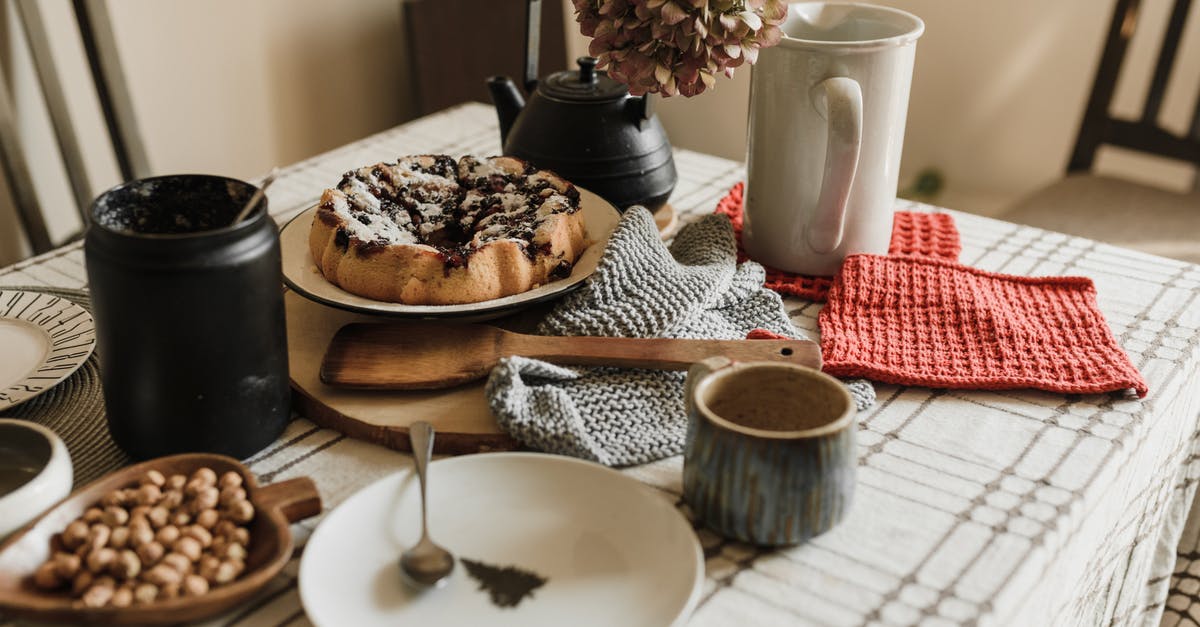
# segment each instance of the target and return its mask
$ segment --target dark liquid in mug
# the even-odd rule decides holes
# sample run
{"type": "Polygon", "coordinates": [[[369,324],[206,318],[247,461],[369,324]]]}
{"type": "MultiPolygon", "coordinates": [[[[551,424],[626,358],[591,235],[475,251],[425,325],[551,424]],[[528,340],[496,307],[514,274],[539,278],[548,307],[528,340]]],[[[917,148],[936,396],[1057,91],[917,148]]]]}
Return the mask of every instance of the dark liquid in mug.
{"type": "Polygon", "coordinates": [[[749,428],[774,431],[798,431],[818,428],[835,421],[843,415],[848,408],[844,398],[831,392],[824,383],[789,369],[759,368],[751,370],[739,370],[716,379],[705,389],[703,402],[711,412],[730,422],[749,428]]]}
{"type": "Polygon", "coordinates": [[[18,467],[10,467],[0,466],[0,497],[2,497],[16,491],[33,479],[38,475],[39,470],[34,468],[18,467]]]}

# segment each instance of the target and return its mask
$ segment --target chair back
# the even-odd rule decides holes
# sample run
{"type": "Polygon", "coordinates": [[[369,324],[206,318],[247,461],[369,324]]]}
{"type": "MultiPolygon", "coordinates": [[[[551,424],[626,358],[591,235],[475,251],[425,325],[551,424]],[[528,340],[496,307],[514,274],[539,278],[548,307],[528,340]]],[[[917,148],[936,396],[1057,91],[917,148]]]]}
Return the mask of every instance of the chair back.
{"type": "Polygon", "coordinates": [[[1093,166],[1098,148],[1102,145],[1112,145],[1200,165],[1200,88],[1197,89],[1197,98],[1187,134],[1182,136],[1163,128],[1158,120],[1164,97],[1176,60],[1192,0],[1175,0],[1162,40],[1141,114],[1135,119],[1118,118],[1111,113],[1111,106],[1126,53],[1137,26],[1142,2],[1138,0],[1117,0],[1093,87],[1067,171],[1071,173],[1089,171],[1093,166]]]}
{"type": "MultiPolygon", "coordinates": [[[[72,7],[112,149],[122,181],[147,176],[150,170],[117,54],[116,44],[105,0],[73,0],[72,7]]],[[[16,0],[17,17],[24,34],[48,116],[81,222],[87,224],[86,212],[94,193],[81,145],[70,116],[66,92],[52,53],[49,35],[39,0],[16,0]]],[[[0,169],[8,183],[19,223],[32,252],[39,255],[60,243],[53,241],[46,223],[46,214],[41,207],[21,140],[13,102],[3,70],[0,65],[0,169]]]]}

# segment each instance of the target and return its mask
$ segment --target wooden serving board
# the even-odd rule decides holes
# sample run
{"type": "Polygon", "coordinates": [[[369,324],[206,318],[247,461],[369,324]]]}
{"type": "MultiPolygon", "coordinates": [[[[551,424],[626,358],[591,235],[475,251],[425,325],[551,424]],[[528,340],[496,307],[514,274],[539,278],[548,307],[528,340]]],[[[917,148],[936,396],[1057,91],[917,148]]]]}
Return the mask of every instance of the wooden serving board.
{"type": "MultiPolygon", "coordinates": [[[[333,335],[344,325],[353,322],[387,322],[394,318],[354,313],[313,302],[289,290],[285,290],[290,375],[294,406],[297,412],[319,425],[333,429],[352,437],[403,451],[411,451],[407,426],[419,420],[429,421],[437,430],[434,452],[440,454],[465,454],[518,449],[520,444],[501,430],[488,407],[484,393],[485,380],[450,389],[425,391],[366,391],[326,386],[319,379],[320,365],[333,335]]],[[[530,331],[552,305],[542,303],[512,316],[488,322],[507,329],[522,332],[530,331]]],[[[677,224],[675,210],[667,204],[655,214],[660,230],[666,237],[677,224]]]]}
{"type": "Polygon", "coordinates": [[[344,325],[351,322],[375,322],[391,320],[385,317],[353,313],[315,303],[289,290],[284,295],[287,319],[290,371],[294,406],[299,413],[316,423],[352,437],[409,452],[408,426],[419,419],[430,422],[436,429],[435,454],[459,454],[516,449],[519,444],[499,428],[487,405],[482,381],[451,389],[428,391],[368,391],[332,388],[319,381],[319,368],[330,339],[344,325]]]}

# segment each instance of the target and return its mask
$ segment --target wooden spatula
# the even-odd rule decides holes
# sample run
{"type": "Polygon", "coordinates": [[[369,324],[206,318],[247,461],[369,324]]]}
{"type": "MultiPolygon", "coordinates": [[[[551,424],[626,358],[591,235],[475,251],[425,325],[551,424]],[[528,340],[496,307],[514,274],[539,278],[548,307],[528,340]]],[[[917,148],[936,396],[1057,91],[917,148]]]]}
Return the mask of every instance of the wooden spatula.
{"type": "Polygon", "coordinates": [[[450,387],[485,377],[502,357],[520,355],[559,364],[681,370],[706,357],[720,355],[736,361],[777,361],[821,368],[820,347],[809,340],[701,340],[539,336],[516,333],[481,324],[429,322],[400,323],[353,323],[342,327],[333,338],[321,366],[320,378],[326,385],[370,389],[433,389],[450,387]]]}

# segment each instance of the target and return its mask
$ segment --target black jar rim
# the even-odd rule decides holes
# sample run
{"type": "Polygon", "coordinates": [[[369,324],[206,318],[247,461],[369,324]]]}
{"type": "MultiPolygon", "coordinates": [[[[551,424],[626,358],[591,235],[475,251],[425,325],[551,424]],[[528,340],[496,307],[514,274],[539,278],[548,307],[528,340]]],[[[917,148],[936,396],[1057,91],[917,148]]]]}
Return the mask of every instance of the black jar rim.
{"type": "Polygon", "coordinates": [[[87,215],[90,226],[101,229],[108,234],[138,240],[167,242],[228,235],[251,229],[261,223],[268,214],[268,198],[264,195],[257,205],[244,220],[217,228],[179,233],[145,233],[123,228],[115,228],[96,220],[95,215],[101,200],[109,195],[133,186],[161,180],[187,178],[205,179],[246,186],[253,192],[259,190],[258,186],[241,179],[219,175],[191,173],[180,173],[141,178],[123,182],[113,186],[96,196],[89,206],[87,215]]]}

